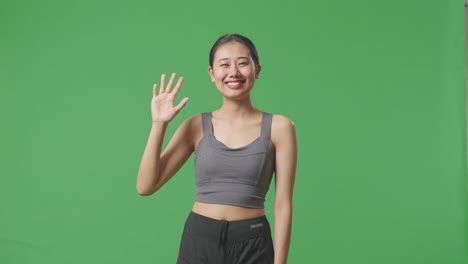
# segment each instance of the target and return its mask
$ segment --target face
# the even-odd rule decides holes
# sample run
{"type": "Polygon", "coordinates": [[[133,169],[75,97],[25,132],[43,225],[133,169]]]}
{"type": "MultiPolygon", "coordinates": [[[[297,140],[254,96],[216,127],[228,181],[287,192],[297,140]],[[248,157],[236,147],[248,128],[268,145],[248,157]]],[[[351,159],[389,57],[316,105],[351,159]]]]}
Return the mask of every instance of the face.
{"type": "Polygon", "coordinates": [[[208,69],[212,82],[214,82],[219,91],[226,97],[231,98],[239,98],[249,95],[256,79],[257,79],[261,69],[260,65],[255,65],[248,48],[241,43],[233,41],[219,46],[214,55],[213,66],[208,69]]]}

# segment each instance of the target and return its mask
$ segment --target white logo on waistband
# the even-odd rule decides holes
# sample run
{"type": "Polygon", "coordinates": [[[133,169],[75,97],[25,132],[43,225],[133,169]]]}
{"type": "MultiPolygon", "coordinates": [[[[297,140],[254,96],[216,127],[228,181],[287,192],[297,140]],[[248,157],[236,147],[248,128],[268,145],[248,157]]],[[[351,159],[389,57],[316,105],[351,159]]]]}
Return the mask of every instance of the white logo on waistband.
{"type": "Polygon", "coordinates": [[[250,228],[256,228],[264,226],[263,225],[263,223],[256,223],[258,224],[254,224],[250,225],[250,228]]]}

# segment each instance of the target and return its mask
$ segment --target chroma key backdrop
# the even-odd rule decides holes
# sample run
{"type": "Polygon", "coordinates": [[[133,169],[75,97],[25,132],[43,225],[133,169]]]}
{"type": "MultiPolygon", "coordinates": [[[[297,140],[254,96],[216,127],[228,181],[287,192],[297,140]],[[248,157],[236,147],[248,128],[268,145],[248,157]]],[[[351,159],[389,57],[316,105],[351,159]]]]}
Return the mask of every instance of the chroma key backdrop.
{"type": "MultiPolygon", "coordinates": [[[[286,115],[294,121],[298,136],[299,156],[295,187],[292,238],[288,264],[467,264],[467,180],[466,176],[464,2],[460,0],[427,1],[413,0],[376,1],[372,0],[335,1],[323,0],[257,1],[191,1],[185,0],[115,1],[1,0],[0,5],[0,264],[156,263],[160,264],[175,263],[183,225],[195,198],[193,155],[180,171],[157,193],[148,197],[140,197],[135,190],[137,172],[151,126],[150,104],[153,84],[158,83],[161,74],[174,72],[186,78],[177,100],[187,96],[191,99],[168,128],[165,143],[184,119],[194,114],[218,109],[222,99],[207,74],[209,50],[216,39],[224,33],[240,33],[252,39],[258,49],[262,71],[252,93],[253,102],[261,110],[286,115]]],[[[273,225],[274,181],[266,200],[267,216],[273,225]]]]}

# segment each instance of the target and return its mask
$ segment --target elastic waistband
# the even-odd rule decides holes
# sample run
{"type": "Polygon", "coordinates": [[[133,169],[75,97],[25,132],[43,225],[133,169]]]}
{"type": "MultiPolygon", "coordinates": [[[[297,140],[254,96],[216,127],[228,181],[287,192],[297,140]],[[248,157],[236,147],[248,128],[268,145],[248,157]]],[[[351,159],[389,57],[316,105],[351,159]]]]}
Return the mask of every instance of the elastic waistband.
{"type": "Polygon", "coordinates": [[[229,244],[248,239],[266,235],[271,236],[270,226],[266,216],[262,216],[248,219],[231,221],[219,220],[208,217],[192,212],[188,216],[184,230],[185,233],[193,237],[203,237],[209,240],[219,241],[220,235],[222,235],[225,244],[229,244]]]}

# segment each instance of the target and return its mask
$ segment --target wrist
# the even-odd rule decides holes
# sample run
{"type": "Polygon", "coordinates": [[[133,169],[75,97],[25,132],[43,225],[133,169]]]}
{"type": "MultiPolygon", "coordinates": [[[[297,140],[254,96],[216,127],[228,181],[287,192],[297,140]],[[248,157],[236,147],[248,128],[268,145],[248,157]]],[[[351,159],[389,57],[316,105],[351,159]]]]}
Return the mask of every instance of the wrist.
{"type": "Polygon", "coordinates": [[[161,121],[152,121],[152,128],[155,129],[153,128],[158,129],[162,129],[160,128],[164,129],[167,128],[169,122],[161,121]]]}

